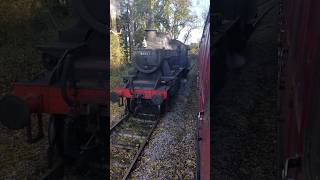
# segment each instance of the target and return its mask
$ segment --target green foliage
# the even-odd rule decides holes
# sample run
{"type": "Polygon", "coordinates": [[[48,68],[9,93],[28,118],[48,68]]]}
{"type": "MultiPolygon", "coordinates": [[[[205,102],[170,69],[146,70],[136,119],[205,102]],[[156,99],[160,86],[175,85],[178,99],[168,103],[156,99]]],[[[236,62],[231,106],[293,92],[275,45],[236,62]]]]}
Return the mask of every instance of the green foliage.
{"type": "Polygon", "coordinates": [[[191,43],[189,47],[190,47],[190,52],[189,50],[190,54],[194,54],[194,55],[198,54],[199,48],[199,43],[191,43]]]}
{"type": "Polygon", "coordinates": [[[159,0],[157,5],[155,6],[158,7],[155,11],[154,17],[157,28],[164,32],[169,33],[172,37],[172,38],[176,39],[179,37],[181,30],[195,21],[197,17],[194,15],[192,15],[190,9],[191,5],[191,1],[189,0],[159,0]]]}
{"type": "Polygon", "coordinates": [[[129,65],[127,64],[124,64],[120,65],[116,67],[111,67],[110,70],[110,88],[112,89],[120,84],[123,77],[127,72],[128,68],[129,70],[129,65]]]}
{"type": "Polygon", "coordinates": [[[111,68],[116,67],[118,67],[125,63],[124,60],[124,55],[122,47],[119,45],[121,44],[120,41],[121,40],[119,36],[111,32],[110,33],[110,62],[111,68]]]}

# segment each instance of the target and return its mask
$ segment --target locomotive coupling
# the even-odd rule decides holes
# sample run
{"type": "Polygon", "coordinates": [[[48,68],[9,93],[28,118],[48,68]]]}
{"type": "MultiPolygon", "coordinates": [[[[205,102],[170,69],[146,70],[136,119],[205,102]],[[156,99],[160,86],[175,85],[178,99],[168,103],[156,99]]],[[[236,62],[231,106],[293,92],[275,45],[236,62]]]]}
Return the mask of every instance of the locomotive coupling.
{"type": "Polygon", "coordinates": [[[0,99],[0,116],[1,116],[0,120],[3,125],[10,129],[15,130],[21,129],[27,126],[29,121],[30,111],[26,102],[26,101],[18,97],[11,95],[7,95],[1,98],[0,99]]]}

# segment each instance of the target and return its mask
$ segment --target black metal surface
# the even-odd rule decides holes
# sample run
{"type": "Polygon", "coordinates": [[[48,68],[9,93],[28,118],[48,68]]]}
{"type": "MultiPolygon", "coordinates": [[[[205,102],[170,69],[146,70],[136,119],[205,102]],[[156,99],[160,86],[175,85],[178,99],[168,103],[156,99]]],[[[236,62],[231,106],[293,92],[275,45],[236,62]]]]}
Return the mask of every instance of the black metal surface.
{"type": "Polygon", "coordinates": [[[160,51],[147,49],[143,49],[139,50],[133,51],[133,64],[136,69],[140,72],[148,74],[155,72],[160,67],[162,60],[160,57],[160,51]]]}
{"type": "MultiPolygon", "coordinates": [[[[83,84],[82,81],[90,81],[93,83],[87,83],[91,88],[95,87],[100,88],[106,88],[107,84],[106,79],[108,72],[108,63],[106,59],[107,55],[106,54],[107,45],[106,40],[107,28],[106,5],[107,7],[106,1],[93,0],[72,0],[72,6],[75,11],[74,15],[76,19],[70,27],[60,31],[59,33],[59,37],[56,42],[50,43],[43,45],[39,45],[38,48],[42,53],[42,60],[43,64],[51,75],[48,84],[62,84],[61,88],[63,93],[66,84],[74,84],[73,88],[77,88],[77,84],[83,84]]],[[[69,106],[72,104],[67,96],[63,96],[69,106]]]]}
{"type": "MultiPolygon", "coordinates": [[[[60,93],[68,107],[70,111],[65,114],[51,114],[52,118],[50,123],[49,132],[48,162],[53,166],[42,179],[60,179],[64,172],[61,170],[67,161],[68,166],[84,166],[85,171],[95,168],[88,167],[93,161],[101,164],[106,163],[105,151],[106,143],[106,105],[107,100],[102,102],[98,100],[99,102],[90,101],[85,104],[77,102],[67,93],[67,89],[72,89],[73,95],[77,94],[78,89],[84,89],[107,90],[107,84],[108,64],[106,51],[107,49],[107,18],[106,13],[107,1],[93,0],[73,0],[72,5],[75,11],[75,21],[67,28],[59,32],[58,38],[55,42],[37,46],[42,54],[42,62],[46,70],[33,80],[28,82],[23,83],[31,86],[46,86],[54,88],[60,87],[60,93]],[[60,158],[62,162],[56,162],[60,158]],[[83,112],[86,108],[88,112],[83,112]],[[99,162],[102,158],[104,162],[99,162]]],[[[33,141],[31,131],[33,124],[31,124],[31,119],[28,107],[24,100],[14,96],[5,96],[0,99],[0,107],[1,123],[11,129],[19,129],[27,127],[27,136],[29,141],[33,141]]],[[[39,130],[42,129],[42,121],[39,120],[39,130]]],[[[102,174],[106,177],[106,168],[104,168],[102,174]]],[[[46,105],[52,102],[42,102],[46,105]]],[[[93,179],[97,176],[89,176],[93,179]]]]}
{"type": "Polygon", "coordinates": [[[72,0],[72,4],[79,16],[83,19],[92,27],[97,31],[101,33],[106,34],[107,32],[107,10],[106,12],[107,6],[107,1],[95,0],[72,0]]]}
{"type": "Polygon", "coordinates": [[[234,20],[239,17],[245,22],[247,22],[256,17],[257,11],[256,0],[213,0],[212,4],[216,4],[213,7],[213,13],[221,13],[225,19],[230,20],[234,20]]]}
{"type": "Polygon", "coordinates": [[[10,129],[15,130],[21,129],[27,126],[29,122],[29,118],[30,114],[28,107],[25,101],[15,96],[7,95],[9,96],[5,96],[0,99],[0,118],[1,123],[10,129]]]}

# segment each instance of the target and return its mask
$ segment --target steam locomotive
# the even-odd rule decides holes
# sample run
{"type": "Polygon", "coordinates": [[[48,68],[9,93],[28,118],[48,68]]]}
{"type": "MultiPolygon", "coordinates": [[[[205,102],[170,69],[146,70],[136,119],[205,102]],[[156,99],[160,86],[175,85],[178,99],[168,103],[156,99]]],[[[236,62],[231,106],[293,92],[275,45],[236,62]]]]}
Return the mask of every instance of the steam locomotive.
{"type": "Polygon", "coordinates": [[[132,61],[133,67],[129,70],[128,75],[123,77],[123,83],[111,92],[111,102],[119,102],[120,105],[125,105],[127,112],[134,114],[154,114],[158,113],[161,114],[166,111],[169,99],[175,95],[180,85],[181,80],[186,77],[189,70],[188,51],[188,46],[177,40],[173,40],[168,35],[160,33],[153,29],[147,29],[145,32],[144,47],[136,47],[132,52],[132,61]]]}
{"type": "Polygon", "coordinates": [[[42,62],[45,70],[38,75],[31,81],[15,83],[13,93],[0,98],[0,111],[1,123],[11,129],[19,129],[26,128],[28,142],[33,143],[43,137],[42,113],[50,114],[49,120],[48,137],[49,146],[48,149],[48,159],[50,167],[59,159],[77,161],[90,151],[98,148],[101,152],[99,159],[105,156],[106,136],[105,132],[107,128],[106,120],[107,116],[106,107],[108,66],[106,58],[106,42],[107,24],[105,8],[106,2],[95,0],[75,0],[71,2],[74,10],[75,23],[71,27],[59,32],[59,37],[56,42],[37,46],[42,54],[42,62]],[[39,132],[37,137],[32,137],[31,118],[33,114],[37,114],[39,132]]]}

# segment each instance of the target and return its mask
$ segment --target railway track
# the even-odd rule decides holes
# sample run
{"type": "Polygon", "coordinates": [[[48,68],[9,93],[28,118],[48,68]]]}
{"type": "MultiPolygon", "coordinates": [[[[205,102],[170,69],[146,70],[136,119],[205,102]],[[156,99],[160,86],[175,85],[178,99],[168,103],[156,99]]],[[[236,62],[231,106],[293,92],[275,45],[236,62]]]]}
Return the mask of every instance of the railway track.
{"type": "Polygon", "coordinates": [[[73,180],[83,180],[100,179],[104,179],[106,178],[107,170],[106,160],[102,163],[98,160],[92,161],[93,154],[94,155],[99,155],[101,154],[96,151],[94,152],[85,152],[87,153],[82,156],[82,158],[75,163],[70,163],[69,161],[57,160],[56,160],[51,168],[42,175],[39,179],[42,180],[60,180],[64,179],[73,180]],[[91,160],[87,160],[90,159],[91,157],[91,160]]]}
{"type": "Polygon", "coordinates": [[[111,127],[110,132],[110,179],[120,179],[124,180],[128,178],[134,169],[134,167],[145,147],[149,141],[152,134],[156,128],[160,120],[159,115],[148,115],[148,118],[142,118],[134,117],[129,114],[125,114],[116,124],[111,127]]]}
{"type": "Polygon", "coordinates": [[[42,180],[61,180],[65,179],[72,180],[83,180],[100,179],[104,179],[106,178],[107,170],[106,163],[101,163],[97,161],[96,162],[98,163],[92,163],[92,161],[84,161],[84,159],[89,158],[90,158],[92,154],[98,154],[96,153],[91,152],[86,155],[83,156],[82,161],[80,163],[81,159],[79,162],[70,164],[70,162],[68,162],[61,160],[57,160],[50,169],[43,174],[39,179],[42,180]]]}

